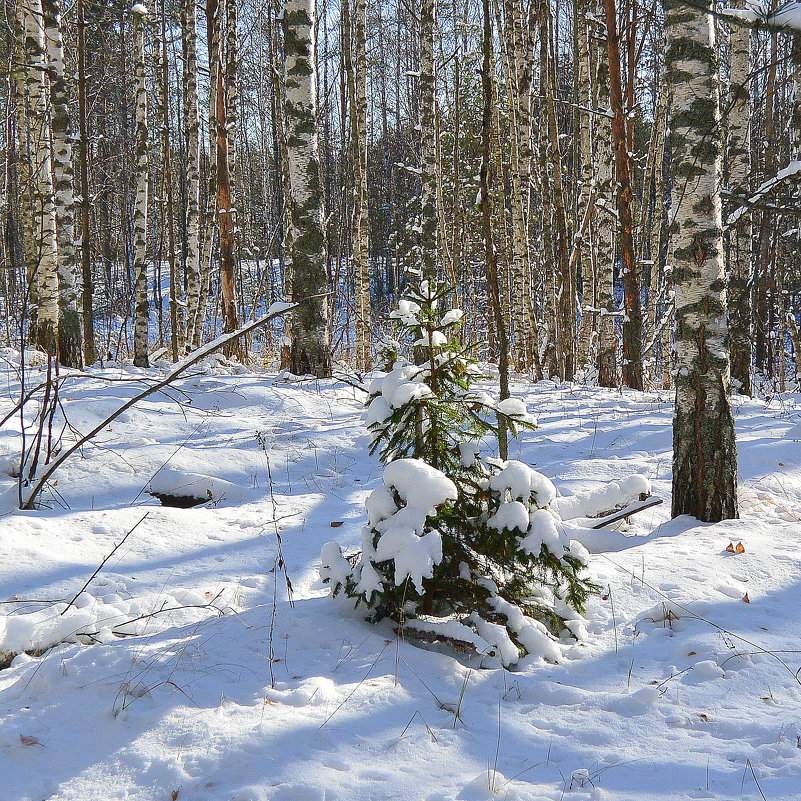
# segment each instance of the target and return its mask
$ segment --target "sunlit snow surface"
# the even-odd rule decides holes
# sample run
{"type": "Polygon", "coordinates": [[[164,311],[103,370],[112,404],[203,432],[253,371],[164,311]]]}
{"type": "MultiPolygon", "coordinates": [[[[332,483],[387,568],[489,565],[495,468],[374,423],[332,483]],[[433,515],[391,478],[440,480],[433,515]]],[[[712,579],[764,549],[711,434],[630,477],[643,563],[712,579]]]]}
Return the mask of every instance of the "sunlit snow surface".
{"type": "MultiPolygon", "coordinates": [[[[0,671],[0,799],[95,801],[177,799],[189,801],[445,801],[596,799],[647,801],[703,798],[791,800],[801,795],[801,688],[795,675],[801,664],[801,446],[787,435],[801,423],[801,395],[787,395],[768,404],[737,397],[742,521],[702,526],[687,518],[669,522],[670,394],[627,393],[541,383],[512,387],[541,425],[510,448],[510,457],[535,466],[564,494],[582,494],[640,472],[667,502],[633,517],[631,546],[610,532],[614,552],[590,556],[591,570],[605,591],[589,605],[587,642],[564,648],[568,660],[556,666],[539,659],[522,660],[517,671],[479,670],[470,655],[423,649],[398,641],[389,626],[370,626],[343,600],[332,601],[317,575],[320,547],[332,538],[355,551],[366,519],[364,500],[381,482],[381,468],[368,453],[359,391],[336,382],[285,383],[279,376],[210,366],[131,410],[61,469],[44,511],[14,512],[15,482],[0,472],[0,599],[9,618],[0,628],[0,639],[17,649],[49,623],[52,636],[95,631],[97,644],[65,644],[0,671]],[[239,492],[190,510],[164,508],[146,493],[153,475],[171,469],[232,483],[239,492]],[[150,513],[67,613],[26,599],[70,599],[145,511],[150,513]],[[284,576],[276,567],[276,526],[294,591],[294,608],[287,603],[284,576]],[[728,543],[743,542],[745,553],[726,553],[728,543]]],[[[110,368],[67,382],[61,397],[72,426],[86,431],[143,386],[136,381],[167,368],[150,371],[110,368]]],[[[9,421],[0,431],[0,468],[13,472],[20,423],[9,421]]],[[[13,368],[0,359],[0,417],[10,409],[19,389],[13,368]]]]}

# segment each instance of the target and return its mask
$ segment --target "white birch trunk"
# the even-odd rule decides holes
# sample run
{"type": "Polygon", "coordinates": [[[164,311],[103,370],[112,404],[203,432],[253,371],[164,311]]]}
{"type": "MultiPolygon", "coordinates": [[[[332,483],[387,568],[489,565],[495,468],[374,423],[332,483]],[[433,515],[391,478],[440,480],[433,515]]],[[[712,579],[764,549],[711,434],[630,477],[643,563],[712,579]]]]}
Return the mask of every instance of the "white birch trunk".
{"type": "Polygon", "coordinates": [[[45,78],[47,69],[41,0],[19,0],[16,13],[18,44],[21,61],[21,112],[20,129],[25,131],[20,141],[22,158],[27,161],[28,188],[24,201],[29,203],[25,216],[30,227],[25,229],[27,273],[32,304],[31,339],[40,349],[55,357],[58,347],[59,303],[57,261],[56,221],[51,162],[50,129],[50,110],[45,78]]]}
{"type": "Polygon", "coordinates": [[[183,92],[184,135],[186,144],[187,161],[187,242],[186,263],[187,285],[187,327],[186,342],[191,347],[199,338],[196,334],[196,329],[202,329],[203,314],[200,308],[201,278],[200,225],[200,178],[199,109],[197,73],[197,17],[195,0],[182,0],[181,9],[183,60],[183,70],[182,74],[183,92]]]}
{"type": "Polygon", "coordinates": [[[136,156],[135,172],[136,192],[134,218],[134,275],[135,285],[134,308],[134,364],[138,367],[149,367],[148,338],[149,315],[147,265],[147,230],[149,177],[148,154],[148,105],[145,75],[145,33],[148,11],[140,4],[133,8],[133,40],[134,52],[136,156]]]}
{"type": "Polygon", "coordinates": [[[78,259],[75,244],[75,213],[74,172],[72,160],[73,135],[69,111],[70,102],[61,29],[59,0],[43,0],[42,4],[52,111],[52,130],[54,197],[58,259],[57,263],[60,313],[59,326],[59,357],[61,364],[78,369],[82,368],[82,321],[78,308],[76,284],[78,259]]]}
{"type": "MultiPolygon", "coordinates": [[[[614,210],[614,169],[612,147],[612,132],[609,87],[609,61],[605,39],[598,38],[596,55],[597,59],[596,106],[602,114],[598,117],[595,141],[595,150],[598,167],[598,198],[595,225],[595,251],[597,287],[596,296],[598,320],[598,349],[597,360],[599,385],[610,388],[619,386],[618,349],[615,322],[614,272],[615,240],[617,221],[614,210]]],[[[603,15],[602,0],[599,4],[599,17],[603,15]]]]}
{"type": "Polygon", "coordinates": [[[366,0],[356,0],[355,18],[351,18],[349,0],[342,0],[342,27],[343,67],[346,73],[350,116],[350,142],[353,165],[353,208],[351,225],[353,266],[355,290],[355,360],[358,368],[365,371],[371,368],[371,321],[367,202],[367,113],[366,90],[367,69],[366,48],[366,0]]]}
{"type": "Polygon", "coordinates": [[[592,106],[592,87],[591,62],[586,0],[575,3],[574,36],[576,54],[577,102],[579,107],[576,112],[578,129],[577,156],[580,167],[579,186],[575,216],[577,222],[576,247],[578,251],[582,285],[582,306],[577,345],[577,367],[585,369],[590,359],[590,341],[597,324],[597,314],[593,311],[597,306],[596,288],[597,284],[592,243],[593,226],[582,226],[581,222],[587,214],[592,215],[593,211],[590,207],[595,204],[594,179],[595,168],[592,143],[592,117],[589,110],[592,106]]]}
{"type": "Polygon", "coordinates": [[[676,395],[673,427],[674,443],[672,516],[687,514],[709,523],[737,517],[737,464],[734,425],[728,396],[729,388],[728,335],[722,232],[719,82],[713,18],[707,9],[695,7],[684,0],[666,0],[666,77],[671,93],[669,120],[673,181],[672,206],[670,212],[676,330],[675,335],[676,395]]]}
{"type": "Polygon", "coordinates": [[[438,224],[437,201],[437,154],[436,131],[436,77],[435,44],[437,12],[437,0],[422,0],[420,12],[420,56],[419,79],[420,90],[421,182],[421,266],[424,277],[433,278],[437,273],[437,232],[438,224]]]}
{"type": "MultiPolygon", "coordinates": [[[[744,214],[728,233],[729,272],[730,348],[732,379],[744,394],[751,395],[753,380],[752,282],[753,276],[752,241],[753,234],[752,214],[744,214]]],[[[748,26],[734,25],[731,30],[730,49],[730,77],[728,124],[728,168],[729,190],[736,197],[749,197],[751,172],[750,145],[751,76],[750,62],[751,30],[748,26]]],[[[745,2],[741,0],[739,6],[744,8],[745,2]]]]}
{"type": "Polygon", "coordinates": [[[330,358],[325,297],[328,285],[318,149],[315,81],[314,0],[286,0],[283,19],[285,56],[284,67],[285,100],[284,109],[289,195],[286,199],[288,223],[285,235],[286,262],[292,276],[292,301],[300,304],[293,314],[291,356],[291,369],[296,374],[310,374],[320,377],[330,374],[330,358]]]}

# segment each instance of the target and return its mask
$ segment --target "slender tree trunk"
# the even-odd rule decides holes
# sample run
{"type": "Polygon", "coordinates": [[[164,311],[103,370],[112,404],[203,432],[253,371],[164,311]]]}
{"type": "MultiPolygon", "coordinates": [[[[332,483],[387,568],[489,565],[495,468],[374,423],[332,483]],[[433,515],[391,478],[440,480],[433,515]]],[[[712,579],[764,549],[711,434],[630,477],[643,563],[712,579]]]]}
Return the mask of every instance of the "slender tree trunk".
{"type": "Polygon", "coordinates": [[[186,342],[191,347],[196,341],[196,331],[202,327],[203,315],[200,305],[201,284],[200,213],[200,176],[199,109],[197,73],[197,16],[195,0],[182,0],[181,8],[183,67],[182,75],[184,136],[187,156],[187,235],[186,260],[187,290],[187,325],[186,342]]]}
{"type": "Polygon", "coordinates": [[[436,75],[435,44],[437,17],[437,0],[421,0],[420,17],[420,61],[419,74],[420,96],[421,176],[421,267],[424,278],[434,278],[437,273],[437,232],[438,224],[437,201],[437,155],[436,132],[436,75]]]}
{"type": "Polygon", "coordinates": [[[596,271],[598,283],[597,291],[598,325],[598,382],[600,386],[612,388],[619,386],[615,317],[616,305],[614,291],[614,268],[616,232],[617,228],[614,200],[614,172],[609,83],[609,57],[604,38],[597,45],[597,107],[603,113],[598,117],[595,141],[598,165],[598,210],[596,226],[596,271]]]}
{"type": "MultiPolygon", "coordinates": [[[[217,63],[215,124],[216,128],[216,208],[218,220],[220,259],[220,287],[223,324],[223,333],[230,333],[239,327],[237,307],[237,282],[235,214],[232,186],[236,136],[236,105],[237,87],[236,26],[235,0],[225,0],[226,47],[224,59],[220,58],[217,63]]],[[[244,356],[243,344],[239,339],[227,345],[226,356],[244,356]]],[[[222,14],[218,8],[215,17],[218,25],[222,18],[222,14]]]]}
{"type": "MultiPolygon", "coordinates": [[[[762,209],[759,213],[758,235],[756,253],[757,257],[754,269],[754,339],[756,368],[765,376],[772,377],[773,373],[772,301],[775,294],[775,266],[771,259],[772,241],[774,233],[772,213],[762,209]]],[[[775,100],[777,77],[777,32],[772,30],[769,34],[770,48],[765,80],[764,99],[764,140],[762,171],[763,179],[772,178],[776,170],[775,138],[775,100]]]]}
{"type": "Polygon", "coordinates": [[[542,68],[545,73],[545,108],[547,132],[547,149],[549,166],[546,173],[550,175],[550,186],[555,227],[556,282],[555,305],[557,326],[556,345],[560,379],[566,381],[574,379],[576,334],[576,289],[575,272],[569,257],[569,237],[564,186],[562,171],[562,158],[556,110],[557,80],[552,41],[553,24],[550,7],[545,5],[541,31],[542,68]]]}
{"type": "Polygon", "coordinates": [[[579,182],[575,211],[578,229],[574,238],[581,273],[582,303],[577,349],[577,366],[582,369],[587,367],[590,357],[590,349],[598,300],[596,296],[597,279],[593,257],[593,234],[595,226],[588,224],[594,215],[596,166],[594,158],[592,138],[595,126],[590,110],[592,106],[592,83],[590,45],[586,0],[575,2],[574,37],[576,60],[576,99],[577,107],[575,117],[578,134],[574,151],[580,172],[577,177],[579,182]],[[587,225],[581,224],[586,217],[587,225]]]}
{"type": "Polygon", "coordinates": [[[791,52],[792,86],[791,136],[791,158],[796,159],[801,158],[801,33],[794,33],[792,37],[791,52]]]}
{"type": "Polygon", "coordinates": [[[136,193],[134,220],[134,265],[135,287],[134,314],[134,365],[138,367],[149,367],[148,335],[149,321],[147,243],[149,172],[148,157],[148,105],[145,75],[145,33],[147,22],[147,13],[142,5],[136,5],[133,12],[134,67],[136,102],[136,193]]]}
{"type": "Polygon", "coordinates": [[[322,195],[318,149],[315,81],[314,0],[286,0],[283,19],[285,56],[284,65],[284,114],[288,168],[287,227],[285,235],[285,251],[288,268],[291,272],[292,298],[299,306],[293,313],[291,355],[291,369],[296,375],[311,374],[322,378],[330,374],[330,357],[325,297],[328,282],[322,212],[322,195]]]}
{"type": "MultiPolygon", "coordinates": [[[[752,294],[753,272],[752,245],[752,214],[744,214],[728,232],[729,276],[729,314],[731,369],[732,380],[742,393],[751,395],[753,380],[753,347],[752,294]]],[[[751,28],[743,25],[734,25],[731,30],[730,47],[730,86],[728,116],[728,178],[730,194],[747,198],[750,194],[751,163],[750,120],[751,107],[750,90],[750,62],[751,28]]],[[[744,1],[738,5],[744,7],[744,1]]]]}
{"type": "Polygon", "coordinates": [[[86,59],[86,21],[84,5],[85,0],[77,0],[77,38],[79,141],[79,160],[81,227],[80,271],[81,281],[81,299],[83,334],[83,355],[86,364],[93,364],[96,358],[94,327],[91,236],[91,203],[89,179],[89,156],[86,59]]]}
{"type": "Polygon", "coordinates": [[[352,222],[351,229],[356,311],[355,320],[356,362],[358,369],[369,370],[371,366],[371,324],[367,204],[368,200],[367,171],[367,113],[366,90],[367,69],[366,48],[366,0],[356,0],[355,19],[351,19],[349,0],[342,0],[343,52],[343,65],[347,79],[348,97],[350,108],[350,146],[353,163],[353,178],[354,182],[352,222]]]}
{"type": "Polygon", "coordinates": [[[52,115],[53,178],[58,259],[59,315],[59,360],[62,365],[82,369],[82,326],[77,302],[76,279],[77,257],[75,246],[75,200],[72,149],[73,136],[69,111],[70,101],[60,21],[61,10],[59,0],[42,0],[44,28],[46,43],[52,115]]]}
{"type": "MultiPolygon", "coordinates": [[[[229,139],[226,123],[225,87],[221,63],[216,78],[216,117],[214,121],[217,134],[216,141],[216,208],[218,219],[220,258],[221,300],[223,320],[223,333],[230,333],[238,328],[236,297],[236,273],[234,239],[234,230],[228,153],[229,139]]],[[[232,343],[226,353],[227,357],[241,352],[240,343],[232,343]]]]}
{"type": "Polygon", "coordinates": [[[800,390],[801,388],[801,330],[793,312],[789,310],[786,315],[786,322],[793,349],[793,355],[795,366],[795,379],[800,390]]]}
{"type": "Polygon", "coordinates": [[[636,258],[634,240],[633,194],[631,177],[632,167],[627,131],[628,119],[624,107],[620,63],[620,50],[617,26],[615,0],[604,0],[607,48],[609,57],[610,99],[613,116],[612,125],[612,137],[616,171],[618,223],[624,297],[623,338],[623,384],[638,391],[643,389],[642,345],[642,316],[640,267],[636,258]]]}
{"type": "MultiPolygon", "coordinates": [[[[495,181],[493,162],[494,114],[496,105],[493,75],[493,36],[490,0],[482,0],[483,17],[482,60],[481,76],[483,97],[481,138],[482,156],[480,172],[480,199],[486,276],[497,339],[500,399],[509,398],[509,345],[507,327],[504,312],[502,308],[497,256],[493,232],[493,185],[495,181]]],[[[498,428],[499,456],[504,460],[508,458],[508,443],[505,422],[499,418],[498,428]]]]}
{"type": "Polygon", "coordinates": [[[536,342],[536,319],[534,319],[529,285],[531,272],[525,201],[528,193],[528,169],[523,165],[521,151],[527,147],[524,143],[530,135],[529,113],[521,97],[520,82],[526,78],[520,74],[524,66],[522,33],[519,29],[520,22],[516,0],[505,0],[505,63],[507,79],[507,100],[510,116],[509,165],[511,221],[512,228],[510,270],[512,319],[514,330],[515,363],[518,369],[525,370],[533,364],[532,342],[536,342]],[[527,182],[521,186],[521,180],[527,182]]]}
{"type": "MultiPolygon", "coordinates": [[[[665,222],[665,179],[665,149],[667,118],[668,90],[664,77],[660,74],[659,97],[652,139],[654,203],[648,235],[651,264],[648,317],[648,346],[650,350],[649,363],[651,367],[651,378],[655,381],[658,375],[656,353],[661,350],[662,366],[662,381],[669,374],[671,358],[669,346],[670,326],[664,318],[669,315],[669,292],[664,260],[662,259],[665,222]],[[666,347],[664,343],[665,334],[668,338],[666,347]]],[[[645,239],[645,226],[643,226],[643,239],[645,239]]]]}
{"type": "Polygon", "coordinates": [[[676,395],[673,428],[674,443],[672,516],[687,514],[708,522],[737,517],[737,462],[734,425],[729,400],[728,337],[722,239],[721,189],[721,147],[719,128],[718,70],[713,19],[708,9],[698,8],[683,0],[666,0],[666,76],[671,92],[669,122],[673,180],[671,219],[676,328],[675,343],[676,369],[676,395]]]}
{"type": "Polygon", "coordinates": [[[53,187],[50,117],[50,108],[45,78],[47,69],[41,0],[19,0],[17,4],[17,23],[20,72],[20,130],[25,132],[21,138],[21,157],[28,165],[22,177],[29,181],[27,191],[23,190],[23,203],[29,203],[24,219],[29,227],[25,227],[27,272],[32,304],[31,332],[30,339],[42,350],[52,357],[58,353],[59,300],[57,264],[56,218],[53,187]]]}
{"type": "Polygon", "coordinates": [[[168,59],[166,9],[162,1],[160,28],[160,33],[156,46],[161,55],[157,60],[159,71],[158,79],[161,97],[160,110],[162,168],[162,199],[167,237],[167,256],[169,275],[170,344],[172,360],[176,362],[185,351],[184,306],[182,297],[183,291],[176,259],[175,218],[174,204],[170,122],[169,63],[168,59]]]}

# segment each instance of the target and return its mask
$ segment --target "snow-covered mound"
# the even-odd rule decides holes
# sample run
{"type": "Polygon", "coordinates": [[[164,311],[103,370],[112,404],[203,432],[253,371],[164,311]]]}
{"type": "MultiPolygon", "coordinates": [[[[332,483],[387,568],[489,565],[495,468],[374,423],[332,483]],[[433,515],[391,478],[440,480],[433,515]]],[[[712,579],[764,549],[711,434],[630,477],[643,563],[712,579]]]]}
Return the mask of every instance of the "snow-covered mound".
{"type": "Polygon", "coordinates": [[[245,494],[240,487],[233,483],[217,477],[184,471],[176,467],[170,466],[162,469],[150,480],[148,485],[150,494],[160,498],[175,499],[191,499],[201,503],[207,501],[215,503],[225,502],[229,504],[234,504],[243,501],[245,494]]]}
{"type": "Polygon", "coordinates": [[[85,591],[69,603],[58,602],[35,611],[15,612],[0,618],[0,663],[8,662],[13,656],[25,653],[41,653],[61,643],[104,643],[119,637],[143,634],[154,626],[154,619],[163,616],[171,622],[176,622],[176,613],[185,613],[178,617],[184,621],[193,617],[188,611],[200,612],[206,609],[216,613],[220,610],[211,604],[212,599],[193,589],[175,589],[172,594],[147,593],[136,597],[121,597],[120,592],[128,596],[123,584],[110,589],[104,581],[85,591]]]}

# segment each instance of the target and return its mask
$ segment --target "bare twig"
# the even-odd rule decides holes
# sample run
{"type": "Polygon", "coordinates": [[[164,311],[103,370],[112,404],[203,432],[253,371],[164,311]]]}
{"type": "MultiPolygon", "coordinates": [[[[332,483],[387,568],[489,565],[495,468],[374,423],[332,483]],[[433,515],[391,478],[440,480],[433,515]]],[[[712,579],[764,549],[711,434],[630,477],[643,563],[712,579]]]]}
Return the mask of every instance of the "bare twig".
{"type": "Polygon", "coordinates": [[[60,615],[64,615],[77,599],[86,589],[111,557],[125,542],[133,531],[150,515],[148,511],[124,536],[104,558],[80,590],[74,595],[60,615]]]}

